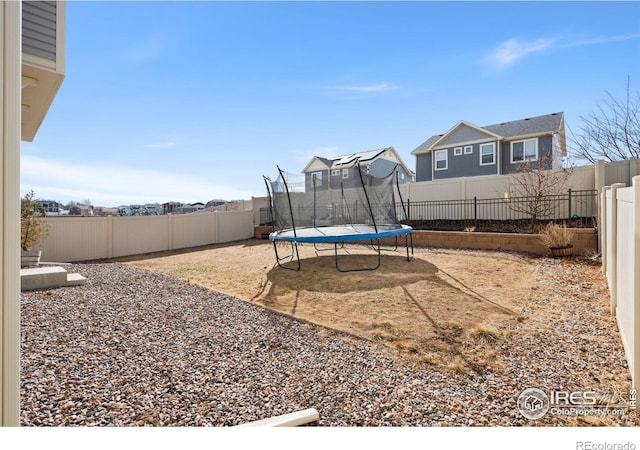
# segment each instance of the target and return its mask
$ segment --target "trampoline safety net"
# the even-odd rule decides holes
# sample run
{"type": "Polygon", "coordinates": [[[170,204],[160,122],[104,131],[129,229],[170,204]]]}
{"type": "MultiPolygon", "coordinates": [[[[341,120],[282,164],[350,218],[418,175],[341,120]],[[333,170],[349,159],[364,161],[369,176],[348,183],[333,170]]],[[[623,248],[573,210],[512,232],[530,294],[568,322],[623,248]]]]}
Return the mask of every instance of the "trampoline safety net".
{"type": "Polygon", "coordinates": [[[380,265],[380,239],[386,237],[396,236],[396,249],[398,236],[404,235],[408,261],[413,253],[413,243],[408,237],[412,231],[411,227],[400,222],[406,216],[399,189],[396,168],[386,177],[373,177],[357,163],[350,172],[328,171],[329,179],[322,179],[322,172],[299,175],[285,172],[278,167],[279,175],[275,180],[264,177],[269,197],[271,221],[275,230],[268,237],[273,241],[277,264],[281,267],[299,271],[301,266],[297,243],[333,243],[336,268],[343,272],[362,270],[376,270],[380,265]],[[339,264],[338,244],[359,240],[376,240],[376,265],[346,269],[339,264]],[[279,256],[277,241],[287,241],[291,243],[291,253],[287,256],[279,256]],[[399,199],[399,206],[395,203],[394,176],[399,199]],[[285,260],[295,261],[296,265],[292,267],[280,263],[285,260]],[[397,206],[403,211],[400,215],[397,206]],[[343,177],[343,173],[349,176],[343,177]]]}
{"type": "Polygon", "coordinates": [[[359,226],[373,227],[377,233],[379,229],[401,228],[400,222],[404,217],[401,203],[398,210],[394,190],[395,170],[385,177],[374,177],[357,164],[355,176],[350,170],[350,179],[343,179],[341,175],[329,175],[329,179],[324,179],[317,173],[304,175],[285,172],[278,168],[279,174],[275,181],[265,177],[271,203],[271,219],[275,229],[280,232],[291,230],[295,231],[300,229],[344,226],[353,227],[356,233],[359,226]]]}

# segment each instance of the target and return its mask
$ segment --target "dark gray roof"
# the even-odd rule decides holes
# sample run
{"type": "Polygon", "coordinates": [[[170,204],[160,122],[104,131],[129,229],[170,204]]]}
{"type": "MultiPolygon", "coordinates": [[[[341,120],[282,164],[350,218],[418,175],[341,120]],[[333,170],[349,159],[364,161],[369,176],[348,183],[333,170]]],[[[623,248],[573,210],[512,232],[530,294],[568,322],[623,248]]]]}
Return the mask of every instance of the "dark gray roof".
{"type": "Polygon", "coordinates": [[[331,167],[333,163],[334,162],[330,159],[318,156],[315,157],[328,167],[331,167]]]}
{"type": "Polygon", "coordinates": [[[431,137],[430,138],[415,149],[414,149],[412,153],[415,153],[425,151],[429,149],[435,142],[443,136],[443,134],[439,134],[441,135],[435,135],[431,137]]]}
{"type": "MultiPolygon", "coordinates": [[[[510,138],[535,134],[560,131],[562,126],[563,112],[549,114],[513,121],[480,127],[483,129],[506,138],[510,138]]],[[[444,134],[432,136],[414,150],[412,153],[422,152],[428,150],[435,142],[441,138],[444,134]]]]}
{"type": "Polygon", "coordinates": [[[564,113],[560,112],[546,115],[529,118],[482,127],[482,128],[502,136],[507,137],[524,136],[534,134],[559,131],[561,127],[563,114],[564,113]]]}

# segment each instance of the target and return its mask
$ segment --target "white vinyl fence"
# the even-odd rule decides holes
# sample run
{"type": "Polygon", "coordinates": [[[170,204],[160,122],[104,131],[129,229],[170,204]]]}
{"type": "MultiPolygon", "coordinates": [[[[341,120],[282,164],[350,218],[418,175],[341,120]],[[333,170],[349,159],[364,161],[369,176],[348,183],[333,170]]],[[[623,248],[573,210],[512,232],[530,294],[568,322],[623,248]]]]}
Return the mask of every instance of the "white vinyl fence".
{"type": "MultiPolygon", "coordinates": [[[[514,195],[510,192],[513,178],[509,175],[494,175],[488,176],[462,177],[442,180],[408,183],[401,186],[403,198],[413,201],[449,200],[470,199],[476,197],[480,199],[498,198],[503,197],[505,192],[514,195]]],[[[615,183],[622,183],[629,185],[633,177],[640,174],[640,160],[635,158],[630,160],[611,162],[598,161],[593,165],[574,167],[567,181],[566,188],[575,191],[598,190],[615,183]]]]}
{"type": "Polygon", "coordinates": [[[611,313],[616,317],[632,378],[633,387],[637,389],[640,383],[640,175],[632,178],[632,187],[626,187],[619,183],[605,188],[601,194],[602,240],[602,248],[603,270],[608,281],[611,297],[611,313]]]}
{"type": "MultiPolygon", "coordinates": [[[[471,199],[475,197],[480,199],[501,198],[508,192],[510,197],[514,196],[512,192],[513,178],[509,175],[493,175],[489,176],[462,177],[442,180],[407,183],[400,186],[403,198],[413,201],[452,200],[471,199]]],[[[596,168],[592,165],[574,168],[566,183],[566,190],[571,189],[575,191],[598,189],[596,178],[596,168]]],[[[609,177],[613,183],[619,181],[615,178],[616,172],[609,177]]],[[[603,169],[608,165],[603,163],[603,169]]],[[[628,168],[626,174],[628,175],[628,168]]]]}
{"type": "Polygon", "coordinates": [[[253,210],[174,215],[122,217],[49,217],[42,219],[49,225],[49,232],[42,245],[42,260],[50,262],[72,262],[125,256],[229,242],[251,238],[254,233],[254,214],[253,210]]]}

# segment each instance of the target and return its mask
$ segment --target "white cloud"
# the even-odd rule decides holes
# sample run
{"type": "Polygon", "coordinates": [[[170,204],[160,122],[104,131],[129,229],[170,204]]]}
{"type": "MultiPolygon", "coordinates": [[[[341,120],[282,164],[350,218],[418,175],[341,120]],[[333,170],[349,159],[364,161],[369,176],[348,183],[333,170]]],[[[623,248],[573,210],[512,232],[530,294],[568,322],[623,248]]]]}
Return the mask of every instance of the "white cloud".
{"type": "Polygon", "coordinates": [[[374,85],[364,85],[360,86],[356,85],[341,85],[331,86],[330,89],[337,90],[347,91],[352,92],[360,92],[367,93],[376,92],[380,92],[398,89],[398,86],[392,85],[385,83],[381,83],[374,85]]]}
{"type": "Polygon", "coordinates": [[[549,48],[557,41],[554,39],[545,39],[541,38],[528,42],[522,42],[517,39],[513,38],[501,44],[488,55],[486,59],[494,68],[501,69],[506,69],[525,57],[549,48]]]}
{"type": "Polygon", "coordinates": [[[38,198],[49,198],[65,202],[70,200],[81,201],[89,198],[95,206],[117,206],[123,204],[132,204],[174,201],[186,202],[207,201],[213,198],[223,198],[227,200],[247,199],[264,193],[251,193],[232,187],[213,183],[208,179],[193,175],[185,175],[153,170],[114,165],[101,165],[71,164],[24,154],[21,159],[21,193],[34,190],[38,198]]]}
{"type": "Polygon", "coordinates": [[[625,41],[640,38],[640,34],[631,34],[614,36],[577,39],[566,41],[556,38],[540,38],[530,41],[521,41],[515,38],[511,38],[497,46],[494,50],[487,55],[485,59],[492,69],[503,70],[512,66],[524,58],[540,52],[558,49],[578,47],[610,43],[625,41]]]}
{"type": "Polygon", "coordinates": [[[625,35],[608,37],[604,37],[585,39],[577,39],[561,46],[564,48],[577,47],[610,43],[617,42],[625,41],[640,38],[640,34],[632,34],[630,35],[625,35]]]}

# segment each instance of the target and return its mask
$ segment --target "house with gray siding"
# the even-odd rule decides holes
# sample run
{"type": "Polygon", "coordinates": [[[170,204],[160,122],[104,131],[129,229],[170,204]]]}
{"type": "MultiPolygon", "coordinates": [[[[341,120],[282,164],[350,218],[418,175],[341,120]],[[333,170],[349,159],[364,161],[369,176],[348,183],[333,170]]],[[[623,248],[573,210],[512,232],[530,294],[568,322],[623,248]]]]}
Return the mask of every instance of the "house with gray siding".
{"type": "Polygon", "coordinates": [[[310,191],[315,182],[316,189],[323,190],[357,187],[361,182],[358,172],[358,164],[363,171],[377,177],[384,177],[390,175],[396,168],[398,172],[398,183],[402,184],[414,181],[415,174],[402,160],[393,147],[379,149],[349,154],[330,158],[314,156],[302,171],[305,175],[305,190],[310,191]]]}
{"type": "Polygon", "coordinates": [[[543,164],[543,168],[554,169],[561,167],[563,159],[566,155],[566,146],[564,116],[562,112],[480,127],[465,121],[460,121],[446,133],[432,136],[411,152],[416,158],[416,182],[463,177],[508,174],[516,172],[519,163],[537,161],[543,164]]]}
{"type": "Polygon", "coordinates": [[[21,41],[22,48],[21,93],[21,140],[32,142],[64,79],[65,55],[65,1],[22,1],[22,12],[21,41]]]}

